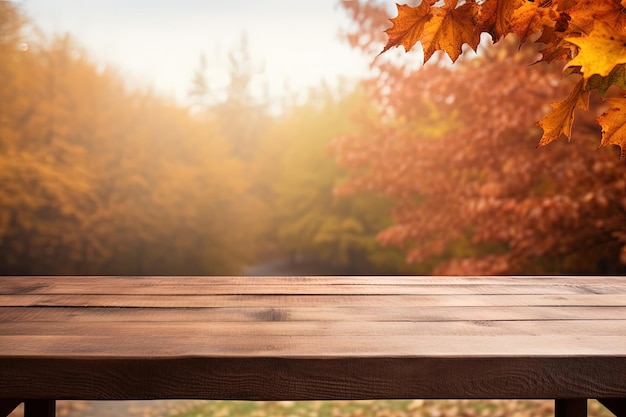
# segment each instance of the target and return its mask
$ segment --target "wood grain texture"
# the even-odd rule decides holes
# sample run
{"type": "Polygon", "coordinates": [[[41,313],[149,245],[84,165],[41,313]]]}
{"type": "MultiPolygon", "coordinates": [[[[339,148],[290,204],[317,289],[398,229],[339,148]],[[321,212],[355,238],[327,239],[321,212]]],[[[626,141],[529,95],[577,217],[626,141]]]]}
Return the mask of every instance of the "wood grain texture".
{"type": "Polygon", "coordinates": [[[380,322],[429,322],[462,321],[494,321],[509,320],[513,321],[572,320],[610,320],[626,318],[626,307],[584,306],[576,306],[486,307],[458,307],[452,306],[420,308],[407,308],[395,306],[386,306],[382,308],[350,307],[286,308],[101,308],[74,308],[60,307],[50,308],[22,307],[18,308],[0,307],[0,322],[49,322],[60,321],[69,323],[82,322],[120,322],[133,321],[170,323],[185,322],[270,322],[274,321],[319,322],[355,321],[380,322]]]}
{"type": "Polygon", "coordinates": [[[540,399],[596,397],[604,395],[614,398],[626,397],[625,358],[522,358],[512,361],[508,358],[473,359],[461,358],[416,359],[394,358],[328,359],[324,360],[259,357],[245,359],[187,358],[139,360],[83,360],[78,367],[75,360],[64,359],[48,360],[28,359],[12,362],[0,360],[0,367],[8,379],[0,379],[0,391],[7,395],[24,394],[32,398],[44,397],[52,391],[58,398],[99,400],[118,399],[198,398],[211,399],[258,400],[373,399],[517,398],[540,399]]]}
{"type": "MultiPolygon", "coordinates": [[[[331,285],[336,286],[347,285],[364,286],[368,285],[385,286],[412,285],[434,285],[438,286],[457,285],[537,285],[541,286],[562,285],[626,285],[622,276],[602,276],[598,277],[588,276],[509,276],[505,277],[463,276],[347,276],[261,276],[255,277],[237,276],[96,276],[6,276],[2,278],[2,286],[26,283],[28,285],[36,285],[43,284],[56,286],[75,285],[83,285],[88,286],[94,283],[115,283],[119,286],[124,287],[140,286],[147,287],[159,287],[171,285],[179,286],[210,285],[218,287],[225,286],[275,285],[296,287],[304,285],[310,287],[331,285]]],[[[118,291],[112,287],[109,291],[118,291]]]]}
{"type": "Polygon", "coordinates": [[[599,357],[626,356],[626,335],[595,337],[559,335],[535,336],[504,335],[494,336],[342,336],[321,337],[255,336],[248,335],[209,337],[197,336],[190,339],[163,336],[157,333],[144,338],[133,335],[69,336],[0,336],[0,343],[3,347],[0,359],[10,356],[16,358],[29,357],[54,358],[71,355],[74,359],[95,358],[107,359],[115,358],[219,357],[224,358],[280,357],[289,358],[321,358],[380,357],[433,358],[440,357],[485,358],[508,357],[513,361],[518,357],[562,357],[595,356],[599,357]]]}
{"type": "Polygon", "coordinates": [[[252,322],[169,322],[165,324],[156,321],[148,322],[135,321],[113,322],[77,322],[70,325],[63,322],[47,322],[43,327],[41,323],[19,322],[0,322],[0,336],[60,336],[93,337],[102,336],[122,338],[151,338],[157,335],[164,338],[184,338],[239,337],[244,336],[286,338],[298,337],[325,340],[330,338],[347,337],[365,337],[384,336],[388,337],[409,336],[425,337],[430,336],[538,336],[556,334],[574,336],[617,336],[626,335],[626,320],[576,320],[508,321],[464,321],[416,322],[331,321],[327,322],[310,321],[306,322],[286,321],[252,322]]]}
{"type": "Polygon", "coordinates": [[[245,399],[493,398],[600,398],[613,402],[626,397],[626,277],[146,277],[4,277],[0,279],[0,399],[145,399],[168,398],[245,399]]]}
{"type": "Polygon", "coordinates": [[[374,307],[401,306],[415,308],[445,306],[472,307],[552,306],[593,306],[598,305],[620,307],[626,307],[626,294],[518,295],[499,294],[485,295],[481,294],[475,295],[403,295],[280,295],[115,295],[65,295],[19,295],[0,295],[0,306],[7,307],[79,307],[174,308],[202,307],[209,308],[237,306],[241,308],[252,307],[278,308],[291,307],[374,307]]]}
{"type": "Polygon", "coordinates": [[[325,294],[329,295],[342,294],[415,294],[564,294],[587,293],[626,293],[626,284],[613,277],[592,280],[577,277],[537,278],[528,277],[508,278],[492,277],[488,278],[428,277],[258,277],[249,280],[244,277],[38,277],[3,277],[0,286],[0,294],[74,294],[129,295],[134,294],[147,295],[151,294],[188,295],[232,295],[251,294],[262,295],[293,294],[325,294]]]}

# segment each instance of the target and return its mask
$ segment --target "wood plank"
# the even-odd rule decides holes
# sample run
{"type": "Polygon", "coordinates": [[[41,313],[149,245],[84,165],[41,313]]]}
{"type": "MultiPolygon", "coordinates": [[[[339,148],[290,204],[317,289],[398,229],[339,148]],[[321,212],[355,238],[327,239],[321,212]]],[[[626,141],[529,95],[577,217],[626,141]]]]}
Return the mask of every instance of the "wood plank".
{"type": "Polygon", "coordinates": [[[201,335],[192,338],[164,337],[154,334],[141,338],[130,335],[116,335],[116,337],[102,336],[0,336],[0,358],[36,357],[45,358],[143,358],[148,360],[152,358],[205,357],[233,358],[276,357],[330,359],[337,358],[400,357],[412,358],[423,357],[453,357],[476,358],[503,357],[555,357],[602,356],[626,357],[626,335],[587,337],[578,335],[468,336],[422,336],[418,335],[390,336],[317,336],[301,337],[262,335],[252,338],[246,335],[234,336],[205,337],[201,335]]]}
{"type": "Polygon", "coordinates": [[[455,306],[467,307],[472,306],[500,306],[504,307],[519,306],[626,306],[626,297],[622,294],[584,294],[562,295],[384,295],[359,296],[337,295],[301,295],[295,296],[271,295],[185,295],[181,296],[169,295],[123,295],[0,295],[0,306],[5,307],[15,306],[84,307],[232,307],[324,307],[333,306],[352,307],[357,306],[380,307],[392,305],[412,307],[455,306]]]}
{"type": "Polygon", "coordinates": [[[141,399],[174,398],[264,400],[375,399],[430,398],[567,398],[626,397],[625,358],[577,357],[573,358],[516,357],[475,359],[459,358],[394,358],[334,359],[325,360],[280,358],[218,359],[188,357],[177,359],[152,359],[70,360],[56,358],[0,360],[3,376],[0,380],[0,397],[25,394],[32,398],[89,399],[141,399]]]}
{"type": "Polygon", "coordinates": [[[6,295],[33,294],[68,295],[76,294],[93,295],[212,295],[464,295],[473,294],[496,295],[524,295],[543,294],[547,295],[596,293],[619,293],[626,294],[626,285],[541,285],[506,285],[484,284],[448,285],[319,285],[312,286],[300,285],[264,285],[260,284],[219,286],[211,285],[185,285],[167,284],[146,287],[138,283],[126,283],[122,286],[111,283],[98,283],[93,285],[66,283],[56,283],[44,285],[19,285],[5,286],[2,292],[6,295]]]}
{"type": "Polygon", "coordinates": [[[277,276],[261,276],[257,277],[241,276],[16,276],[5,276],[0,279],[0,286],[10,283],[18,282],[49,283],[72,283],[76,285],[101,282],[112,282],[122,285],[126,282],[138,283],[147,287],[165,285],[187,285],[242,286],[259,284],[264,285],[304,285],[309,286],[326,285],[453,285],[485,284],[486,285],[582,285],[586,284],[599,285],[626,284],[626,277],[622,276],[493,276],[486,277],[482,276],[277,276]]]}
{"type": "Polygon", "coordinates": [[[166,338],[188,338],[199,337],[208,338],[226,336],[246,336],[317,337],[348,336],[433,336],[445,335],[454,336],[472,335],[479,336],[530,335],[534,336],[543,335],[610,336],[626,334],[626,320],[556,320],[552,321],[458,321],[436,322],[268,322],[138,322],[88,322],[64,323],[60,322],[32,323],[17,322],[0,323],[0,335],[8,336],[15,335],[27,336],[31,335],[46,336],[106,336],[114,339],[119,336],[140,338],[151,337],[156,334],[166,338]]]}
{"type": "Polygon", "coordinates": [[[533,283],[520,283],[515,280],[509,280],[504,283],[499,278],[495,283],[453,280],[435,284],[390,283],[381,280],[363,284],[350,284],[320,283],[312,285],[288,283],[260,283],[252,279],[246,284],[214,285],[209,278],[167,278],[162,280],[139,278],[108,277],[97,280],[86,278],[79,279],[63,277],[59,279],[48,277],[5,277],[0,282],[0,294],[79,294],[122,295],[139,294],[202,295],[267,294],[520,294],[565,294],[588,293],[619,293],[626,294],[626,278],[622,284],[608,284],[601,282],[556,283],[549,281],[541,284],[533,283]]]}
{"type": "Polygon", "coordinates": [[[96,279],[81,277],[0,277],[0,394],[0,398],[129,398],[319,399],[330,398],[576,398],[597,397],[611,399],[626,397],[626,277],[496,277],[493,281],[486,277],[433,277],[321,277],[305,278],[193,277],[105,277],[96,279]]]}
{"type": "Polygon", "coordinates": [[[367,307],[271,308],[98,308],[30,307],[0,307],[0,322],[49,322],[60,321],[69,323],[80,322],[124,322],[128,321],[169,322],[258,322],[287,321],[302,322],[317,321],[330,322],[345,321],[349,322],[370,321],[388,322],[393,321],[428,321],[439,322],[463,320],[481,321],[506,320],[610,320],[626,318],[626,307],[565,306],[513,307],[457,307],[453,306],[418,308],[397,307],[392,305],[374,309],[367,307]]]}

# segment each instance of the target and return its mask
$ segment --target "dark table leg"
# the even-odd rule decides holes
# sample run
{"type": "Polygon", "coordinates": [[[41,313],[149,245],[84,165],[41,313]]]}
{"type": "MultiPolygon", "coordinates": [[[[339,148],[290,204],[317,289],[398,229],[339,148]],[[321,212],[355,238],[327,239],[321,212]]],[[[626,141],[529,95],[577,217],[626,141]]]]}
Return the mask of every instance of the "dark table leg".
{"type": "Polygon", "coordinates": [[[617,417],[626,417],[626,399],[597,399],[603,405],[617,417]]]}
{"type": "Polygon", "coordinates": [[[0,399],[0,417],[7,417],[17,406],[23,402],[22,400],[16,399],[0,399]]]}
{"type": "Polygon", "coordinates": [[[557,399],[555,402],[555,417],[587,417],[587,399],[557,399]]]}
{"type": "Polygon", "coordinates": [[[24,417],[55,417],[56,407],[55,400],[25,400],[24,417]]]}

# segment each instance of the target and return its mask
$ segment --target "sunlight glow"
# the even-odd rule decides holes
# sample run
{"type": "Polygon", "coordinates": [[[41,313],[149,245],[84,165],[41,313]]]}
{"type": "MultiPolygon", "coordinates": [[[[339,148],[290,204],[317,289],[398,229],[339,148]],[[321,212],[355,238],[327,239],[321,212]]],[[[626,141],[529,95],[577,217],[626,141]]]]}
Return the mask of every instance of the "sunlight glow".
{"type": "Polygon", "coordinates": [[[238,46],[242,37],[247,36],[252,63],[263,70],[258,73],[258,94],[266,90],[272,100],[278,99],[284,95],[286,85],[297,94],[319,84],[322,79],[335,85],[338,76],[356,78],[367,72],[369,60],[352,49],[338,37],[341,28],[347,24],[347,18],[334,0],[299,3],[297,8],[288,0],[221,2],[212,2],[188,0],[174,2],[138,0],[130,2],[118,0],[103,2],[76,2],[72,0],[25,0],[20,2],[39,27],[47,34],[69,32],[90,54],[92,59],[118,69],[132,86],[151,87],[160,93],[184,102],[193,75],[202,54],[206,55],[208,68],[212,78],[209,83],[215,91],[224,88],[227,77],[228,53],[238,46]]]}

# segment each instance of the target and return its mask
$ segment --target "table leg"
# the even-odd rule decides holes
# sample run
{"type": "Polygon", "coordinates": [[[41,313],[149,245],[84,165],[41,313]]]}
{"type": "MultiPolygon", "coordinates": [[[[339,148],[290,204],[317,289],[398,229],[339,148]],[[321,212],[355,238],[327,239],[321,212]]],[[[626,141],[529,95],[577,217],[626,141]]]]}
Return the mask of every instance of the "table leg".
{"type": "Polygon", "coordinates": [[[0,402],[0,417],[7,417],[17,406],[23,402],[22,400],[14,399],[1,399],[0,402]]]}
{"type": "Polygon", "coordinates": [[[617,417],[626,417],[626,399],[597,399],[603,405],[617,417]]]}
{"type": "Polygon", "coordinates": [[[55,417],[56,407],[55,400],[25,400],[24,403],[25,404],[24,411],[24,417],[55,417]]]}
{"type": "Polygon", "coordinates": [[[555,402],[555,417],[587,417],[587,399],[557,399],[555,402]]]}

